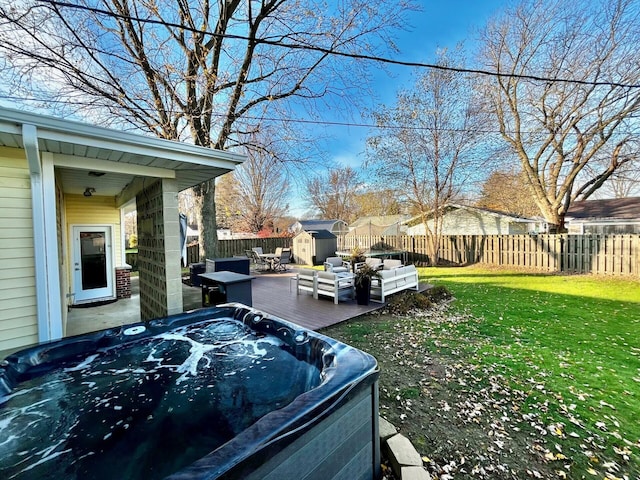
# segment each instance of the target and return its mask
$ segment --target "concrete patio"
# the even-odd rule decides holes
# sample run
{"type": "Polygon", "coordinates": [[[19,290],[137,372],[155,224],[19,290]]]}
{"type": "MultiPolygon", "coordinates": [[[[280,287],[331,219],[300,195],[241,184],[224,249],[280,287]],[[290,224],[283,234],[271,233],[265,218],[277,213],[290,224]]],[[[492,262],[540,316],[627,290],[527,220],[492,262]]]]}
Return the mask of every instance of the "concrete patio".
{"type": "MultiPolygon", "coordinates": [[[[341,302],[336,305],[331,298],[314,299],[309,293],[296,294],[295,269],[285,273],[252,273],[256,277],[252,282],[253,307],[262,311],[312,330],[318,330],[381,308],[382,304],[372,303],[368,306],[359,306],[354,300],[341,302]]],[[[132,323],[140,321],[138,277],[132,277],[132,295],[130,299],[122,299],[106,305],[84,308],[72,308],[69,313],[66,336],[71,336],[132,323]]],[[[201,308],[201,288],[183,284],[183,311],[201,308]]]]}

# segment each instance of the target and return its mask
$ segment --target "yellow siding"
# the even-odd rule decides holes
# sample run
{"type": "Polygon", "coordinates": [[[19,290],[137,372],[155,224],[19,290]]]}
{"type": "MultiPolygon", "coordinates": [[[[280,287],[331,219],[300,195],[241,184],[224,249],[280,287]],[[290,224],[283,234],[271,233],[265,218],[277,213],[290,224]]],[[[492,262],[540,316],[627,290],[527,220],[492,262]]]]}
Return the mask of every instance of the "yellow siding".
{"type": "MultiPolygon", "coordinates": [[[[67,236],[68,240],[67,249],[68,254],[72,255],[72,239],[69,233],[71,225],[108,225],[112,227],[112,255],[114,267],[121,264],[122,254],[120,220],[120,211],[115,205],[115,197],[96,196],[86,197],[82,195],[65,195],[64,198],[65,207],[67,236]]],[[[67,284],[71,286],[71,271],[67,268],[67,284]]],[[[70,259],[68,266],[72,263],[70,259]]]]}
{"type": "Polygon", "coordinates": [[[27,161],[22,149],[0,147],[0,351],[14,349],[38,342],[37,325],[33,236],[30,181],[27,161]]]}

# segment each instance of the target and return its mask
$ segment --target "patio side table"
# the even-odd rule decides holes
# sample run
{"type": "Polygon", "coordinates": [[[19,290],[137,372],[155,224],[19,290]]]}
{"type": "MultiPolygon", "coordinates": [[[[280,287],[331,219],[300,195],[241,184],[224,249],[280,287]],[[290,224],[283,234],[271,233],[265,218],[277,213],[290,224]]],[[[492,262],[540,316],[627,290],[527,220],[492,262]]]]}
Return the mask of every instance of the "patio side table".
{"type": "Polygon", "coordinates": [[[252,306],[252,296],[251,281],[256,278],[253,276],[226,271],[204,273],[199,275],[202,283],[202,307],[222,303],[237,302],[248,306],[252,306]]]}

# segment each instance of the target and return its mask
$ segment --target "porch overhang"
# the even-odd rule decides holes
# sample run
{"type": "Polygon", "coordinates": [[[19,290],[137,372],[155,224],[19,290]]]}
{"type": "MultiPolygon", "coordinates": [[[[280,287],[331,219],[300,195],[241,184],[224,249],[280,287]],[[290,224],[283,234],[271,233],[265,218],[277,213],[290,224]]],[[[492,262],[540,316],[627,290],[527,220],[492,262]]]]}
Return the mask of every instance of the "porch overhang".
{"type": "Polygon", "coordinates": [[[177,187],[180,191],[217,177],[232,170],[245,160],[244,156],[232,153],[175,141],[115,130],[57,118],[10,109],[0,108],[0,146],[24,148],[22,133],[23,125],[35,126],[39,151],[50,153],[65,194],[82,194],[88,186],[96,189],[96,194],[115,197],[119,206],[124,205],[136,196],[143,187],[145,178],[167,178],[175,180],[177,187]],[[100,192],[92,183],[100,184],[100,192]]]}

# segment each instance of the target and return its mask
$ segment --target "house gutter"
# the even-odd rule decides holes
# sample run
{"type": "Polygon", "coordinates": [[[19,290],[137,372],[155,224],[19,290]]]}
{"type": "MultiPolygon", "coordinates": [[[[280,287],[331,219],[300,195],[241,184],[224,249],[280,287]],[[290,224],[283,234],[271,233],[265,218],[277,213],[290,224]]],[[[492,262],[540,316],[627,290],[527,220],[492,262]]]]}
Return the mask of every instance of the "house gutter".
{"type": "Polygon", "coordinates": [[[32,204],[32,220],[33,224],[35,285],[38,332],[38,338],[40,342],[61,338],[62,334],[61,321],[58,327],[52,320],[52,304],[50,300],[51,284],[49,277],[50,268],[48,263],[47,250],[45,203],[45,188],[38,144],[38,134],[37,129],[34,125],[22,124],[22,139],[30,173],[32,204]]]}

